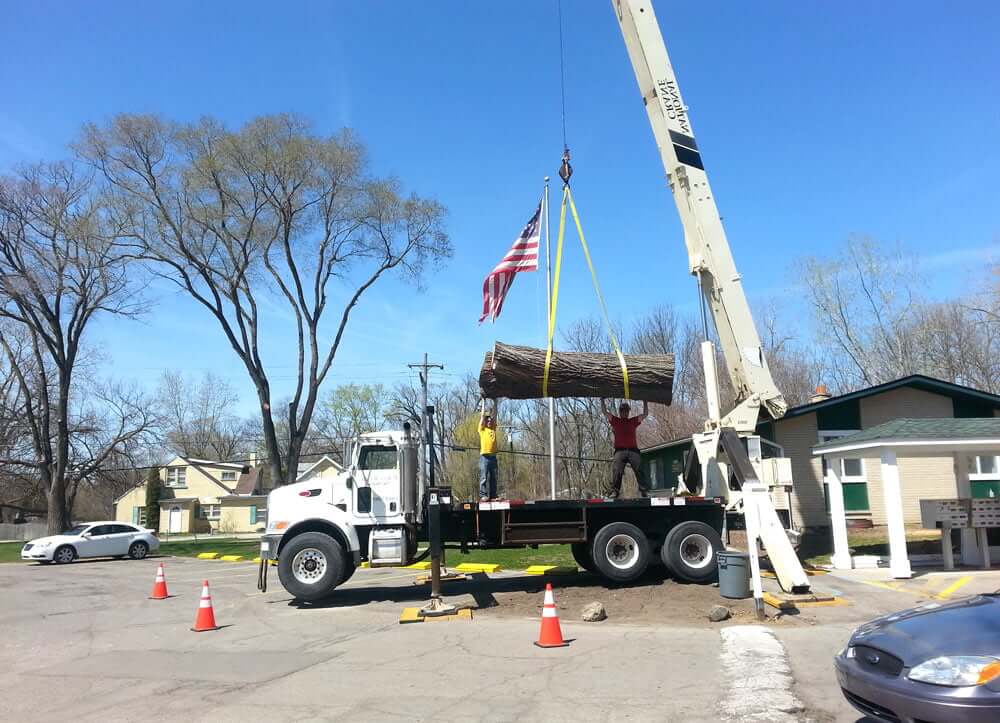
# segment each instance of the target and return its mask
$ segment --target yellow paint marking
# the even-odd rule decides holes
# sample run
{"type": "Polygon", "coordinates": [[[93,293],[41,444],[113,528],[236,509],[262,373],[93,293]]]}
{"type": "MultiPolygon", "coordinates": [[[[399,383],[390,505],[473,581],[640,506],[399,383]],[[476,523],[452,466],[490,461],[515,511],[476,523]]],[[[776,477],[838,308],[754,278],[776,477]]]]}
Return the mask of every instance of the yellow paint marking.
{"type": "Polygon", "coordinates": [[[413,607],[409,607],[403,609],[399,619],[400,624],[416,623],[423,622],[423,618],[420,614],[420,608],[413,607]]]}
{"type": "Polygon", "coordinates": [[[464,608],[457,611],[453,614],[440,616],[431,616],[425,617],[421,615],[421,608],[409,607],[403,609],[399,619],[399,624],[462,620],[473,620],[472,610],[468,608],[464,608]]]}
{"type": "Polygon", "coordinates": [[[964,576],[940,592],[936,597],[943,600],[950,598],[957,590],[972,581],[974,577],[968,576],[964,576]]]}
{"type": "Polygon", "coordinates": [[[223,561],[232,562],[237,562],[243,560],[243,556],[239,555],[222,555],[219,559],[223,561]]]}
{"type": "Polygon", "coordinates": [[[923,598],[929,597],[927,593],[910,590],[900,586],[895,586],[890,584],[877,581],[861,580],[857,581],[864,584],[889,590],[895,592],[900,592],[923,598]]]}
{"type": "Polygon", "coordinates": [[[197,557],[199,559],[211,560],[215,559],[219,556],[219,552],[204,552],[198,554],[197,557]]]}
{"type": "Polygon", "coordinates": [[[472,572],[493,573],[499,571],[502,567],[498,564],[476,563],[463,563],[456,566],[455,569],[464,572],[472,572]]]}
{"type": "Polygon", "coordinates": [[[405,566],[406,569],[425,570],[430,569],[432,563],[428,560],[425,560],[405,566]]]}
{"type": "Polygon", "coordinates": [[[533,575],[547,575],[574,574],[579,570],[574,566],[556,566],[534,565],[528,567],[525,571],[526,574],[533,575]]]}

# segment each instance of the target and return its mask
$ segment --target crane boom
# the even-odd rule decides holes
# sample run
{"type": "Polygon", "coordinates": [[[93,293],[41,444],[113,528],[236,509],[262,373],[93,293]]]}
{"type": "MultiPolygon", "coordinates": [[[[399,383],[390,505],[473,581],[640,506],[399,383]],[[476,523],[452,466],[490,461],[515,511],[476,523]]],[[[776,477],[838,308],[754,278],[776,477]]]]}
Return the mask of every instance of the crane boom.
{"type": "MultiPolygon", "coordinates": [[[[691,124],[650,0],[612,0],[670,187],[681,219],[691,272],[697,277],[705,306],[709,307],[736,395],[737,407],[721,416],[713,345],[708,339],[702,345],[709,416],[703,433],[695,434],[692,439],[702,470],[702,493],[711,497],[727,497],[731,509],[742,508],[750,551],[755,551],[759,539],[767,552],[782,588],[789,592],[807,592],[809,582],[773,504],[768,487],[762,481],[749,455],[750,439],[754,435],[762,406],[774,420],[783,416],[788,406],[773,381],[717,208],[691,124]],[[740,487],[739,494],[729,494],[728,478],[719,461],[720,446],[740,487]],[[744,448],[739,435],[748,437],[744,448]]],[[[763,617],[762,586],[757,554],[749,555],[757,614],[763,617]]]]}
{"type": "Polygon", "coordinates": [[[784,415],[787,406],[771,375],[729,245],[696,141],[687,107],[684,103],[651,3],[647,0],[612,0],[666,174],[682,223],[691,271],[698,279],[704,302],[710,310],[739,405],[721,424],[743,432],[753,432],[761,405],[776,419],[784,415]]]}

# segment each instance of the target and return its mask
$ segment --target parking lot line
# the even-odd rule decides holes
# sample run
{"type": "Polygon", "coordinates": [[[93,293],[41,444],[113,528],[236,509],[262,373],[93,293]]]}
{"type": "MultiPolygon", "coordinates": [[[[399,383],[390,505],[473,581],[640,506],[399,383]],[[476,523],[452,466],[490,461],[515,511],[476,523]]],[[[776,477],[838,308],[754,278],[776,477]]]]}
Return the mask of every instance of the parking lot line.
{"type": "Polygon", "coordinates": [[[973,576],[964,576],[940,592],[936,597],[943,600],[949,599],[956,591],[973,580],[973,576]]]}

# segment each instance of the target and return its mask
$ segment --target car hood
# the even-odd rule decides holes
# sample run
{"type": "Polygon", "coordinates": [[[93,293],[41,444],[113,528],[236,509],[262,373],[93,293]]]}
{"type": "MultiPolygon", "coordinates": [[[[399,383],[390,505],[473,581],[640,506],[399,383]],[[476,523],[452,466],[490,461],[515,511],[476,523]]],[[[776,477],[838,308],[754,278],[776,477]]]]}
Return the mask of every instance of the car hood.
{"type": "Polygon", "coordinates": [[[1000,657],[1000,596],[993,594],[972,597],[946,604],[930,603],[878,618],[858,628],[851,637],[850,645],[868,645],[888,652],[900,658],[908,668],[930,658],[945,655],[980,655],[1000,657]]]}
{"type": "Polygon", "coordinates": [[[50,543],[55,544],[71,541],[75,541],[81,539],[76,536],[56,535],[39,538],[29,541],[33,546],[37,546],[50,543]]]}

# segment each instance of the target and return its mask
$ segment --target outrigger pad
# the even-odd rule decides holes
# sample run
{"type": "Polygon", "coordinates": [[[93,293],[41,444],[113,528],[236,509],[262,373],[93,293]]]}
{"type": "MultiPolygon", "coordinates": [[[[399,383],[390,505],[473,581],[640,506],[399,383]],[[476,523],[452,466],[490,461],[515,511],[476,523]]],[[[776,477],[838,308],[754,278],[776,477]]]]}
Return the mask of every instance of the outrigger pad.
{"type": "MultiPolygon", "coordinates": [[[[617,355],[583,352],[553,352],[549,368],[548,397],[582,397],[621,398],[625,396],[622,369],[617,355]]],[[[486,354],[479,378],[480,387],[485,398],[530,399],[541,398],[546,355],[546,350],[497,342],[492,351],[486,354]]],[[[656,355],[625,355],[629,386],[629,398],[634,400],[670,404],[672,400],[672,387],[675,368],[674,354],[656,355]]]]}

